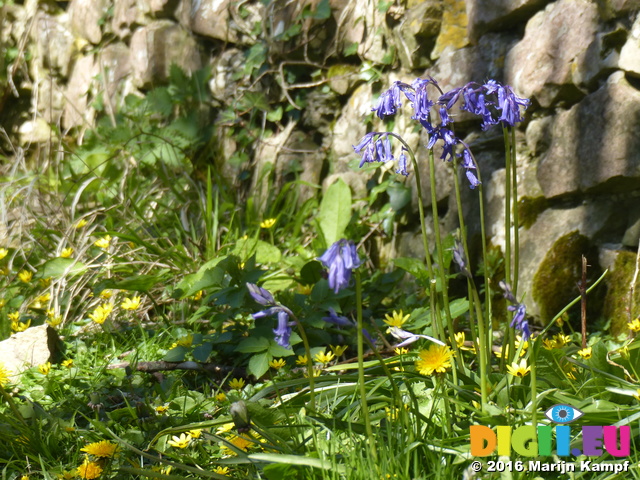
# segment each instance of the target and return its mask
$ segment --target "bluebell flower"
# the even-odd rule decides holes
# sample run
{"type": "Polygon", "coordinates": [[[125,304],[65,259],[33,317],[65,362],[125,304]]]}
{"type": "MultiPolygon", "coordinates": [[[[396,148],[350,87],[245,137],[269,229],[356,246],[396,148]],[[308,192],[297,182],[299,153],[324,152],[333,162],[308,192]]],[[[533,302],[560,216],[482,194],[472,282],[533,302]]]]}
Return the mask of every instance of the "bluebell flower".
{"type": "Polygon", "coordinates": [[[388,133],[376,132],[370,132],[364,136],[362,140],[355,146],[353,146],[355,152],[361,155],[360,168],[366,163],[394,161],[393,155],[391,151],[391,146],[388,133]]]}
{"type": "Polygon", "coordinates": [[[328,280],[330,288],[336,293],[349,285],[352,270],[361,265],[361,263],[357,253],[355,243],[342,239],[334,243],[322,256],[318,258],[323,265],[329,269],[329,275],[328,280]]]}
{"type": "Polygon", "coordinates": [[[434,83],[433,79],[422,79],[418,78],[413,82],[412,86],[414,90],[414,98],[412,102],[412,106],[414,110],[414,114],[411,118],[423,121],[428,121],[431,107],[435,104],[428,97],[427,87],[430,83],[434,83]]]}
{"type": "Polygon", "coordinates": [[[522,303],[517,301],[511,290],[510,286],[505,281],[500,281],[499,285],[503,290],[505,299],[513,304],[506,308],[510,311],[515,312],[514,316],[510,324],[511,327],[521,331],[523,339],[526,341],[531,335],[527,319],[526,318],[526,306],[522,303]]]}
{"type": "Polygon", "coordinates": [[[468,147],[464,144],[464,149],[462,154],[457,155],[462,157],[461,167],[466,169],[466,175],[468,180],[470,184],[470,188],[473,189],[480,185],[481,183],[478,179],[473,171],[477,168],[470,151],[468,147]]]}
{"type": "Polygon", "coordinates": [[[277,328],[273,330],[276,343],[285,348],[290,349],[290,338],[292,331],[292,327],[296,322],[289,321],[290,315],[293,315],[291,311],[282,305],[277,303],[271,293],[265,289],[254,284],[246,283],[247,287],[252,298],[258,303],[269,308],[267,308],[251,315],[255,319],[263,318],[268,316],[277,315],[278,321],[277,328]]]}
{"type": "Polygon", "coordinates": [[[405,152],[405,147],[402,147],[402,152],[399,157],[398,162],[398,167],[396,171],[396,173],[406,176],[410,175],[409,174],[407,170],[407,158],[405,152]]]}
{"type": "Polygon", "coordinates": [[[375,106],[371,111],[375,111],[377,116],[381,119],[388,115],[394,115],[401,106],[402,106],[400,96],[400,82],[396,81],[391,88],[381,94],[375,106]]]}
{"type": "Polygon", "coordinates": [[[530,99],[524,99],[516,96],[510,86],[502,86],[498,88],[498,107],[501,111],[500,117],[498,120],[509,126],[513,127],[517,123],[523,120],[520,109],[521,106],[526,109],[530,103],[530,99]]]}
{"type": "Polygon", "coordinates": [[[456,239],[454,245],[452,249],[453,257],[454,261],[458,266],[463,275],[469,278],[472,277],[470,272],[468,266],[465,256],[462,243],[456,239]]]}
{"type": "Polygon", "coordinates": [[[443,150],[440,157],[442,160],[451,161],[453,157],[454,147],[459,141],[452,131],[444,126],[439,126],[430,133],[429,143],[428,141],[427,148],[429,149],[433,148],[436,142],[441,139],[443,142],[443,150]]]}

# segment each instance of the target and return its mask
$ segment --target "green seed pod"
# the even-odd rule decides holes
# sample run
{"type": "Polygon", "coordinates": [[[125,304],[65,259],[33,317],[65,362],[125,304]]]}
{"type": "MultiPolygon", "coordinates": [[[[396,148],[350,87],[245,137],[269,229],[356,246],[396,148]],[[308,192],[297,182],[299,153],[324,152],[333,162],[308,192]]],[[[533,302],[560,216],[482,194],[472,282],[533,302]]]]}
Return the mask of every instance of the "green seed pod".
{"type": "Polygon", "coordinates": [[[251,423],[249,413],[246,405],[244,401],[240,400],[231,404],[230,409],[230,414],[234,422],[237,431],[241,433],[249,431],[251,427],[250,424],[251,423]]]}

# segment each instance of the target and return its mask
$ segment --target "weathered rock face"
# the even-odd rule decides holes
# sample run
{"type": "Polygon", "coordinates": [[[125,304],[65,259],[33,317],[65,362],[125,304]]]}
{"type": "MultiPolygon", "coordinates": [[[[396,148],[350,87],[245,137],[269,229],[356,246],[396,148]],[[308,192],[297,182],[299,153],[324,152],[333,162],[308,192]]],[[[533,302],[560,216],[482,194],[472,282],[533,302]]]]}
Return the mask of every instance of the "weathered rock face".
{"type": "Polygon", "coordinates": [[[18,375],[25,370],[35,366],[43,364],[51,360],[56,350],[57,335],[54,329],[43,324],[42,326],[32,327],[22,332],[17,333],[5,340],[0,342],[0,357],[4,367],[8,369],[12,376],[18,375]]]}
{"type": "MultiPolygon", "coordinates": [[[[518,186],[522,199],[520,289],[532,314],[545,322],[574,291],[577,250],[588,250],[593,269],[615,266],[620,277],[627,267],[603,259],[635,254],[640,238],[640,14],[640,0],[411,0],[385,5],[363,0],[248,1],[216,0],[72,0],[69,4],[28,0],[21,4],[5,5],[0,41],[16,46],[29,39],[24,50],[8,68],[7,88],[0,92],[0,114],[20,118],[12,132],[24,146],[52,141],[59,124],[64,135],[93,126],[97,115],[113,115],[129,92],[139,95],[167,82],[172,63],[191,73],[207,65],[212,73],[208,85],[212,99],[208,118],[227,115],[218,132],[216,168],[232,182],[245,167],[227,160],[240,151],[253,167],[254,189],[277,187],[295,175],[313,185],[329,185],[338,175],[353,189],[355,198],[367,197],[374,176],[393,175],[397,167],[388,163],[380,170],[358,169],[359,158],[352,149],[368,131],[385,131],[390,124],[380,121],[371,111],[378,94],[396,80],[412,83],[418,72],[434,77],[444,91],[469,83],[493,79],[512,85],[517,96],[532,98],[524,122],[517,128],[518,186]],[[283,113],[263,130],[273,133],[247,148],[229,126],[253,108],[258,118],[274,114],[269,108],[278,101],[283,113]],[[558,302],[549,304],[544,286],[552,263],[557,263],[567,285],[553,285],[558,302]],[[16,94],[32,111],[14,113],[16,94]],[[261,169],[273,172],[270,184],[258,181],[261,169]],[[103,98],[103,111],[95,112],[91,105],[103,98]],[[573,246],[572,255],[557,254],[568,245],[573,246]]],[[[455,132],[471,146],[482,174],[488,242],[504,250],[504,149],[500,127],[481,132],[477,117],[454,107],[455,132]]],[[[436,149],[435,195],[444,234],[457,228],[457,205],[452,194],[456,174],[464,187],[462,207],[476,252],[480,234],[478,192],[466,189],[465,175],[440,160],[436,149]]],[[[393,128],[417,153],[426,208],[432,204],[426,134],[406,112],[393,118],[393,128]]],[[[417,215],[418,200],[413,178],[398,178],[398,188],[412,189],[412,202],[389,251],[379,244],[379,251],[421,255],[417,215]]],[[[605,315],[618,316],[618,303],[605,299],[605,315]]],[[[610,292],[619,292],[624,280],[609,282],[610,292]]],[[[302,201],[317,193],[309,187],[301,193],[302,201]]]]}

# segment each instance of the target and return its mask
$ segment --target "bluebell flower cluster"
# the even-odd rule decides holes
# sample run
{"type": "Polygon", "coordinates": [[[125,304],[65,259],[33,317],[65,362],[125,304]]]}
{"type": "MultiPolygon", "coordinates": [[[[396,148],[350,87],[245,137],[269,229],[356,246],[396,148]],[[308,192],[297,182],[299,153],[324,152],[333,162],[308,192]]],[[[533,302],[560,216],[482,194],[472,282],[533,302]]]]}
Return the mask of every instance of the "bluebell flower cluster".
{"type": "MultiPolygon", "coordinates": [[[[481,184],[475,172],[477,166],[469,147],[454,135],[453,130],[448,126],[453,122],[449,113],[455,104],[462,98],[460,109],[478,116],[482,119],[481,128],[485,130],[494,125],[501,124],[506,127],[512,127],[523,120],[522,110],[528,108],[529,100],[516,96],[511,87],[502,84],[492,79],[483,84],[471,82],[462,87],[443,93],[435,80],[430,77],[424,79],[417,78],[412,84],[397,81],[386,91],[382,93],[372,111],[381,119],[394,114],[402,107],[402,94],[409,101],[414,112],[411,118],[418,121],[427,131],[430,138],[427,147],[431,150],[440,139],[443,149],[441,159],[447,161],[453,160],[454,156],[461,158],[460,166],[464,169],[471,189],[481,184]],[[440,123],[433,125],[431,118],[431,110],[437,104],[440,123]],[[441,94],[435,101],[429,97],[428,88],[430,84],[441,94]],[[455,153],[458,146],[462,147],[462,153],[455,153]]],[[[356,153],[361,156],[360,168],[366,163],[395,161],[388,132],[372,132],[365,135],[359,144],[353,147],[356,153]]],[[[398,160],[397,173],[407,176],[405,147],[398,160]]]]}
{"type": "Polygon", "coordinates": [[[331,245],[323,255],[317,259],[329,269],[328,282],[330,287],[337,293],[342,289],[348,287],[351,277],[352,270],[360,266],[361,262],[357,253],[355,244],[351,241],[341,239],[331,245]]]}
{"type": "Polygon", "coordinates": [[[247,287],[252,298],[258,303],[268,308],[251,315],[255,319],[263,318],[268,316],[277,315],[277,328],[273,330],[275,342],[284,348],[291,349],[290,338],[292,331],[292,326],[296,323],[290,320],[290,316],[293,316],[292,312],[287,308],[276,302],[273,296],[268,290],[251,283],[246,283],[247,287]]]}
{"type": "Polygon", "coordinates": [[[515,312],[512,320],[510,326],[522,332],[522,337],[524,341],[528,340],[531,335],[527,319],[526,318],[526,306],[522,303],[517,301],[511,290],[510,286],[506,282],[502,281],[498,284],[504,292],[504,298],[513,305],[511,305],[506,308],[510,311],[515,312]]]}

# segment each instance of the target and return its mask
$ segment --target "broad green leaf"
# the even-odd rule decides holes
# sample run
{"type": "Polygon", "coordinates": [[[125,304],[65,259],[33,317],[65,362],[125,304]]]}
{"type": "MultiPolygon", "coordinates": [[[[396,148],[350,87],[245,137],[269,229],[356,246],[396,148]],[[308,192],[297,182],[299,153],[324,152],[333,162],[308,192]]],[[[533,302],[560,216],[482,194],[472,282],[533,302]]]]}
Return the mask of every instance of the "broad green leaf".
{"type": "Polygon", "coordinates": [[[342,179],[339,179],[327,189],[320,206],[319,219],[319,223],[326,242],[328,246],[343,238],[345,230],[351,218],[351,214],[352,200],[350,188],[342,179]]]}
{"type": "Polygon", "coordinates": [[[248,372],[258,378],[262,377],[269,369],[269,362],[273,359],[272,355],[268,352],[263,352],[265,353],[260,353],[253,356],[251,358],[248,365],[248,372]]]}
{"type": "Polygon", "coordinates": [[[268,263],[279,263],[282,258],[282,254],[278,248],[262,240],[250,239],[240,239],[236,244],[233,253],[241,258],[246,259],[255,254],[255,259],[257,263],[265,264],[268,263]]]}
{"type": "Polygon", "coordinates": [[[60,257],[47,261],[39,272],[42,278],[47,278],[51,277],[56,278],[66,275],[79,275],[85,272],[87,268],[85,264],[71,258],[62,258],[60,257]]]}
{"type": "Polygon", "coordinates": [[[292,349],[288,349],[281,346],[274,341],[276,340],[269,340],[269,348],[268,352],[274,357],[283,357],[295,355],[292,349]]]}
{"type": "Polygon", "coordinates": [[[269,347],[269,340],[264,337],[248,337],[240,342],[237,348],[236,346],[236,351],[244,353],[249,353],[262,352],[266,351],[269,347]]]}
{"type": "Polygon", "coordinates": [[[402,257],[400,258],[394,259],[394,264],[400,268],[406,271],[412,275],[418,280],[426,283],[429,279],[428,273],[424,264],[422,261],[415,258],[402,257]]]}
{"type": "Polygon", "coordinates": [[[212,344],[208,342],[194,348],[192,353],[195,360],[201,362],[206,362],[212,350],[212,344]]]}
{"type": "Polygon", "coordinates": [[[175,294],[178,298],[182,299],[193,295],[197,292],[215,286],[220,286],[225,274],[224,269],[217,266],[212,266],[211,262],[207,262],[195,273],[187,275],[177,284],[175,294]]]}
{"type": "Polygon", "coordinates": [[[187,347],[181,346],[177,346],[167,352],[163,358],[164,361],[171,362],[183,362],[188,351],[187,347]]]}

